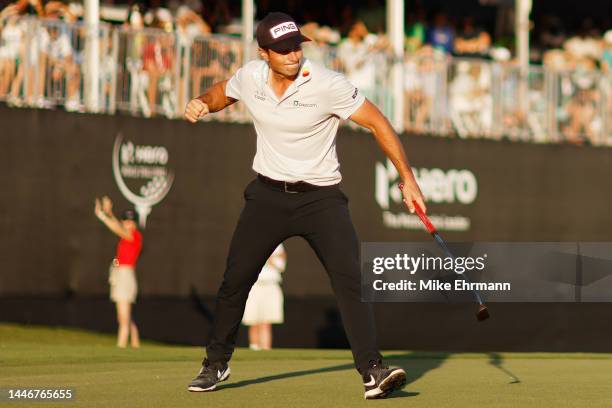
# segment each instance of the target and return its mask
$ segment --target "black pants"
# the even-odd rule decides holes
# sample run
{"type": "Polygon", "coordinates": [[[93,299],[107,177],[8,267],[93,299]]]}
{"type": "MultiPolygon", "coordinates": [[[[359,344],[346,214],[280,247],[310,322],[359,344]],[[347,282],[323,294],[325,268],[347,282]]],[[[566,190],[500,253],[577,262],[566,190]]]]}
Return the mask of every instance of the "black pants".
{"type": "Polygon", "coordinates": [[[360,274],[358,242],[348,209],[348,200],[337,186],[326,187],[313,191],[298,193],[287,193],[279,191],[257,179],[247,186],[244,193],[246,204],[241,214],[231,242],[224,278],[217,296],[215,317],[207,350],[208,359],[212,362],[229,361],[234,350],[236,336],[244,311],[246,301],[251,288],[268,258],[277,246],[289,237],[300,236],[306,239],[326,269],[336,296],[357,369],[361,372],[368,366],[369,361],[381,358],[377,344],[373,313],[370,304],[361,302],[360,289],[360,274]]]}

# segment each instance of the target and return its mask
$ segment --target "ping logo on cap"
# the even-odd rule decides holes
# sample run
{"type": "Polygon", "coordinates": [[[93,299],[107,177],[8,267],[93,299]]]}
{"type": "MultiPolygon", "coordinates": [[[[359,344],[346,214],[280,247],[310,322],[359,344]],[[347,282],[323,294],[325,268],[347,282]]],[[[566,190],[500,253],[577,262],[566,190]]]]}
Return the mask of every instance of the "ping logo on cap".
{"type": "Polygon", "coordinates": [[[276,39],[288,33],[293,32],[297,32],[299,31],[295,23],[293,22],[284,22],[275,26],[270,29],[270,32],[273,38],[276,39]]]}

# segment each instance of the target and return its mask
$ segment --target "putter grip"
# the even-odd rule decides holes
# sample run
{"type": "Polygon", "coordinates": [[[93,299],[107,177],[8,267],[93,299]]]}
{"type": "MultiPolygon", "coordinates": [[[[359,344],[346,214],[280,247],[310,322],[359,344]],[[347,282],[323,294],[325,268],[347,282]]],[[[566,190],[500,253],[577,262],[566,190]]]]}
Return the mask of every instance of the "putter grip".
{"type": "Polygon", "coordinates": [[[430,234],[433,234],[437,232],[436,229],[430,221],[419,205],[416,200],[413,200],[413,204],[416,212],[430,234]]]}
{"type": "MultiPolygon", "coordinates": [[[[419,205],[416,200],[413,200],[413,204],[415,208],[415,211],[430,234],[434,234],[437,232],[436,229],[430,221],[419,205]]],[[[399,183],[398,186],[400,190],[403,190],[404,184],[405,183],[399,183]]]]}

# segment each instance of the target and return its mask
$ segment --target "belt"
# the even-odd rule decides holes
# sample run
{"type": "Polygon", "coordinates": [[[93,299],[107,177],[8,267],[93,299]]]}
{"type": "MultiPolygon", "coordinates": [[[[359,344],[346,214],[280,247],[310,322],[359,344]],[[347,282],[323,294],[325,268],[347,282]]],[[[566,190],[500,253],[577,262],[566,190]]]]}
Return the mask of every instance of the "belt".
{"type": "Polygon", "coordinates": [[[305,182],[301,181],[296,182],[292,182],[280,181],[269,178],[258,173],[258,178],[260,181],[278,191],[289,193],[299,193],[313,191],[328,187],[334,187],[332,186],[319,186],[305,182]]]}

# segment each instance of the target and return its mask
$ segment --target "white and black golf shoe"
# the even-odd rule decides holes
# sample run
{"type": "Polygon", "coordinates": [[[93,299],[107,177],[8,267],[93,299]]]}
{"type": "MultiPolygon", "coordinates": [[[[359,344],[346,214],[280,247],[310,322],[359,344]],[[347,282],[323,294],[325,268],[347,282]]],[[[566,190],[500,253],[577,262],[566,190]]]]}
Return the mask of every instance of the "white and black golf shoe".
{"type": "Polygon", "coordinates": [[[212,363],[205,359],[201,368],[196,378],[194,378],[188,387],[188,390],[192,392],[202,392],[213,391],[216,387],[217,383],[227,380],[230,375],[230,369],[227,363],[217,362],[212,363]]]}
{"type": "Polygon", "coordinates": [[[370,363],[370,368],[363,373],[363,378],[365,390],[364,399],[375,399],[384,398],[394,391],[401,389],[406,383],[406,374],[403,369],[395,367],[390,368],[388,367],[382,366],[380,361],[374,361],[370,363]]]}

